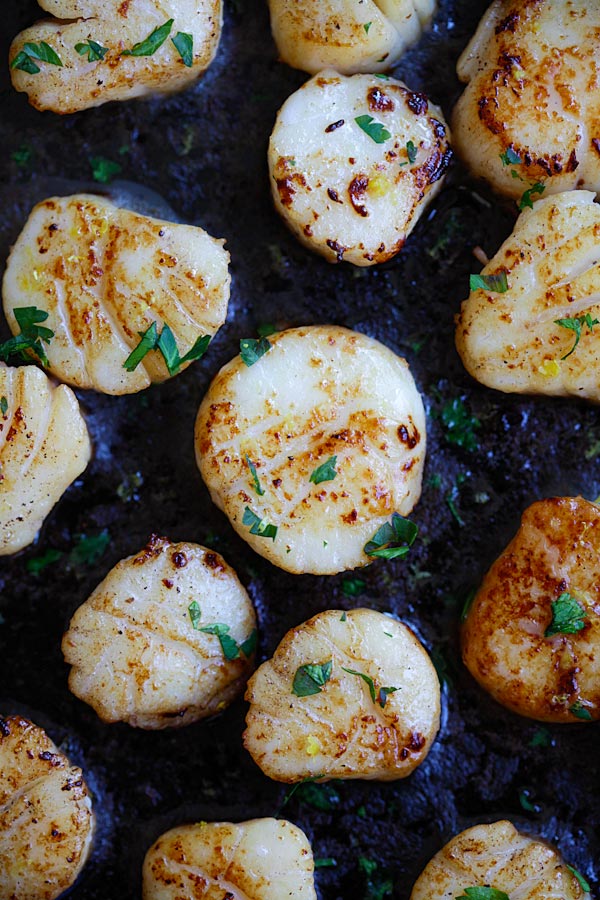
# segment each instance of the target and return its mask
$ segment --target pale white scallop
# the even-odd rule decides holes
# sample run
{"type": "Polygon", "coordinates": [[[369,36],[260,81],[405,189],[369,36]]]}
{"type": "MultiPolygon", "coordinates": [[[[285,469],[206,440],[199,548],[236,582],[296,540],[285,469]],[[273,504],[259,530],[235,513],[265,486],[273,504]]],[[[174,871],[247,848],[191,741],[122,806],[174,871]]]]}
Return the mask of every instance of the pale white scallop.
{"type": "Polygon", "coordinates": [[[124,721],[135,727],[150,729],[182,726],[222,711],[240,694],[253,667],[256,619],[250,599],[232,569],[217,553],[195,544],[176,543],[154,536],[140,553],[120,561],[73,616],[61,644],[66,663],[70,664],[69,687],[76,696],[90,704],[102,719],[109,722],[124,721]],[[225,626],[225,642],[234,641],[228,657],[218,635],[200,630],[215,625],[225,626]],[[251,644],[242,649],[242,645],[251,637],[251,644]]]}
{"type": "Polygon", "coordinates": [[[292,232],[305,245],[333,262],[344,260],[363,267],[389,259],[401,249],[427,203],[439,192],[451,157],[447,130],[441,110],[421,94],[412,92],[403,83],[386,76],[364,75],[345,76],[327,69],[309,80],[285,102],[278,114],[269,145],[268,157],[272,193],[276,208],[292,232]],[[366,122],[367,132],[357,123],[356,118],[366,122]]]}
{"type": "Polygon", "coordinates": [[[336,326],[315,326],[294,329],[269,337],[270,350],[250,367],[238,356],[222,369],[213,381],[199,409],[196,425],[196,449],[198,464],[215,504],[224,510],[237,532],[271,562],[289,571],[329,574],[371,562],[363,548],[395,511],[406,517],[419,499],[425,451],[425,421],[422,403],[406,362],[374,339],[336,326]],[[336,456],[334,479],[316,484],[310,480],[316,469],[336,456]],[[273,540],[265,529],[269,523],[278,529],[273,540]],[[250,464],[255,467],[258,486],[254,481],[250,464]],[[255,517],[256,525],[248,524],[248,515],[255,517]]]}
{"type": "Polygon", "coordinates": [[[0,362],[0,556],[14,553],[32,543],[45,519],[72,482],[84,471],[91,456],[91,446],[87,428],[74,393],[65,385],[55,386],[46,375],[34,366],[8,367],[0,362]]]}
{"type": "Polygon", "coordinates": [[[411,900],[449,900],[463,896],[466,888],[489,887],[509,896],[513,900],[583,900],[590,897],[583,889],[574,874],[568,868],[557,850],[549,845],[519,832],[509,821],[499,821],[494,823],[475,826],[464,831],[453,838],[434,856],[418,879],[411,894],[411,900]]]}
{"type": "Polygon", "coordinates": [[[516,199],[537,182],[543,182],[547,194],[582,187],[600,191],[600,133],[597,126],[600,114],[600,6],[587,0],[546,0],[542,3],[524,3],[519,0],[494,0],[457,63],[458,76],[467,85],[453,112],[452,125],[454,147],[474,174],[489,181],[494,189],[516,199]],[[519,163],[503,163],[500,156],[510,150],[519,157],[519,163]]]}
{"type": "Polygon", "coordinates": [[[281,59],[290,65],[313,74],[324,68],[331,67],[344,74],[381,72],[393,66],[409,46],[417,41],[433,16],[436,6],[435,0],[320,0],[319,4],[311,0],[269,0],[272,31],[281,59]]]}
{"type": "Polygon", "coordinates": [[[263,818],[234,824],[225,822],[202,823],[177,827],[161,835],[146,855],[143,868],[143,900],[178,900],[182,897],[192,897],[196,900],[215,900],[226,897],[230,900],[282,900],[291,896],[297,900],[316,900],[313,855],[306,835],[295,825],[283,819],[263,818]]]}
{"type": "Polygon", "coordinates": [[[228,255],[221,240],[214,239],[200,228],[151,218],[120,208],[100,196],[84,194],[46,199],[35,207],[11,251],[3,283],[4,310],[13,334],[20,330],[14,314],[15,308],[33,305],[50,314],[44,323],[55,335],[45,347],[52,373],[69,384],[113,394],[133,393],[170,376],[160,352],[151,350],[132,373],[123,368],[125,361],[140,341],[140,335],[155,322],[159,334],[166,323],[173,332],[181,358],[202,335],[213,336],[225,320],[229,295],[228,255]]]}
{"type": "Polygon", "coordinates": [[[218,47],[222,21],[222,0],[39,0],[40,7],[57,18],[45,18],[17,35],[13,41],[9,53],[10,66],[28,43],[46,42],[58,56],[63,66],[54,65],[34,59],[40,72],[31,74],[18,68],[10,69],[15,90],[26,92],[30,103],[39,110],[50,110],[62,114],[100,105],[111,100],[124,100],[156,93],[168,93],[182,89],[197,79],[212,61],[218,47]],[[152,54],[143,56],[122,54],[142,42],[172,18],[173,22],[168,38],[152,54]],[[180,32],[192,37],[192,65],[188,67],[172,42],[180,32]],[[106,49],[107,53],[81,54],[75,49],[77,44],[85,44],[90,40],[106,49]]]}
{"type": "Polygon", "coordinates": [[[20,716],[0,717],[0,896],[5,900],[55,900],[74,883],[89,856],[94,828],[94,819],[91,800],[81,769],[71,764],[42,729],[20,716]]]}
{"type": "Polygon", "coordinates": [[[573,396],[600,402],[600,353],[598,346],[600,311],[600,209],[590,191],[571,191],[541,199],[519,216],[512,234],[482,271],[484,275],[505,273],[508,287],[504,293],[478,288],[462,305],[456,332],[457,348],[465,366],[472,376],[487,386],[507,392],[573,396]],[[581,318],[581,339],[574,351],[576,332],[556,321],[568,319],[572,323],[581,318]],[[591,329],[585,321],[585,316],[596,323],[591,329]]]}
{"type": "Polygon", "coordinates": [[[329,609],[288,632],[270,660],[262,664],[249,681],[246,697],[250,704],[243,744],[264,773],[275,780],[291,783],[310,778],[325,779],[336,778],[394,780],[408,776],[426,757],[439,728],[440,688],[436,672],[424,648],[409,628],[388,616],[369,609],[357,609],[346,613],[329,609]],[[331,674],[318,693],[299,697],[294,690],[296,672],[305,665],[328,666],[331,674]]]}

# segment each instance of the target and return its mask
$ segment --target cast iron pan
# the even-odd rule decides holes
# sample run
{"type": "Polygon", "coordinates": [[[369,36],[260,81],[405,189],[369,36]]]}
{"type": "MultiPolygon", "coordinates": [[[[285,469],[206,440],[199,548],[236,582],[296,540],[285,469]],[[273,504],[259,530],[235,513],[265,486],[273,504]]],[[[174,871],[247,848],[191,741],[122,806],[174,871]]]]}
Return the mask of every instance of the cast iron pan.
{"type": "MultiPolygon", "coordinates": [[[[147,847],[165,828],[193,820],[236,820],[278,814],[289,789],[264,777],[240,745],[245,709],[241,700],[217,719],[173,732],[146,733],[121,725],[107,726],[69,693],[59,641],[72,613],[118,560],[139,550],[152,532],[208,545],[225,555],[249,590],[260,617],[260,656],[269,657],[287,629],[322,610],[364,605],[399,616],[421,636],[444,675],[442,731],[427,760],[409,779],[388,784],[348,782],[295,793],[281,811],[309,834],[317,858],[333,858],[338,865],[317,870],[317,888],[321,900],[383,897],[389,880],[394,898],[406,900],[423,865],[453,834],[477,822],[508,816],[519,827],[555,842],[598,892],[600,888],[600,735],[597,725],[540,727],[503,709],[478,688],[460,662],[457,634],[461,603],[518,527],[521,512],[538,497],[581,494],[593,500],[600,492],[600,426],[597,409],[570,401],[510,397],[479,386],[466,375],[453,346],[453,318],[467,290],[469,272],[480,270],[471,250],[478,243],[490,256],[510,231],[516,214],[454,165],[444,189],[395,261],[369,270],[330,265],[297,245],[271,208],[266,168],[266,146],[277,108],[307,77],[277,62],[264,0],[226,0],[224,33],[216,61],[200,83],[173,98],[112,104],[66,117],[36,112],[11,88],[6,66],[1,71],[0,173],[1,179],[0,257],[2,264],[33,203],[54,192],[106,187],[92,183],[89,157],[100,155],[121,163],[122,178],[158,193],[180,218],[226,238],[232,259],[233,287],[228,319],[204,359],[168,383],[122,399],[79,391],[95,446],[95,459],[47,520],[36,545],[0,564],[0,711],[30,714],[83,768],[94,793],[100,823],[93,855],[71,896],[85,900],[126,900],[139,897],[141,864],[147,847]],[[420,538],[406,561],[376,563],[356,574],[365,582],[363,595],[350,597],[349,577],[289,576],[253,553],[211,503],[193,460],[193,424],[198,404],[215,372],[238,351],[239,341],[267,322],[283,327],[314,323],[339,323],[377,338],[408,359],[428,409],[428,455],[423,496],[413,516],[420,529],[420,538]],[[453,443],[440,411],[457,397],[480,423],[473,449],[453,443]],[[81,535],[96,536],[106,529],[111,538],[99,560],[86,563],[69,555],[81,535]],[[63,555],[35,576],[26,565],[52,548],[63,555]]],[[[393,72],[441,105],[448,117],[459,90],[454,63],[487,6],[487,0],[442,0],[432,28],[393,72]]],[[[2,60],[15,33],[41,16],[35,0],[4,0],[2,7],[2,60]]],[[[150,194],[142,200],[160,211],[162,201],[150,194]]]]}

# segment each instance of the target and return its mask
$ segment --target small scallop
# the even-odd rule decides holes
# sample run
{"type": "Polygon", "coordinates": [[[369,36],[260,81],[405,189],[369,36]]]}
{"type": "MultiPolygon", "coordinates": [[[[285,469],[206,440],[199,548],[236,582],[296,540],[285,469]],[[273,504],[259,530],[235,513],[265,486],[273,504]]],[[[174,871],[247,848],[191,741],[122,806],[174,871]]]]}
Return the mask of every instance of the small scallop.
{"type": "Polygon", "coordinates": [[[136,392],[163,380],[190,364],[185,361],[171,373],[159,349],[150,350],[132,371],[124,365],[144,333],[153,326],[161,336],[166,325],[171,329],[181,360],[202,336],[212,337],[225,320],[229,296],[228,254],[221,240],[215,239],[199,228],[151,218],[118,207],[103,197],[83,194],[46,199],[34,208],[11,252],[3,282],[4,311],[13,334],[20,332],[14,310],[32,305],[49,315],[43,325],[55,333],[44,347],[52,374],[75,387],[94,389],[111,395],[136,392]]]}
{"type": "Polygon", "coordinates": [[[495,0],[484,15],[475,34],[460,57],[457,67],[458,77],[467,85],[454,110],[452,120],[454,147],[474,175],[486,179],[496,191],[516,199],[537,183],[543,183],[547,194],[583,187],[596,192],[600,190],[600,134],[597,125],[600,114],[600,4],[586,0],[548,0],[526,3],[521,0],[495,0]]]}
{"type": "Polygon", "coordinates": [[[91,446],[87,428],[74,393],[65,385],[55,386],[46,375],[34,366],[8,367],[0,362],[0,556],[16,553],[33,542],[45,519],[70,485],[85,469],[91,457],[91,446]]]}
{"type": "Polygon", "coordinates": [[[358,266],[368,266],[390,259],[401,249],[427,203],[439,192],[451,157],[446,126],[440,109],[429,102],[423,94],[412,92],[401,82],[386,76],[366,75],[344,76],[327,69],[309,80],[285,102],[278,114],[269,145],[268,156],[271,186],[276,209],[301,243],[324,256],[330,262],[348,261],[358,266]]]}
{"type": "Polygon", "coordinates": [[[232,569],[216,552],[191,543],[175,543],[153,535],[143,551],[118,563],[74,615],[61,645],[65,660],[72,667],[69,677],[69,688],[79,698],[91,705],[104,722],[124,721],[133,726],[150,730],[183,726],[224,710],[242,690],[253,667],[256,638],[256,618],[250,599],[232,569]]]}
{"type": "Polygon", "coordinates": [[[316,900],[313,855],[306,835],[295,825],[283,819],[263,818],[234,824],[225,822],[202,823],[177,827],[163,834],[146,854],[143,869],[143,900],[180,900],[185,897],[197,900],[220,900],[227,898],[238,900],[279,900],[292,897],[296,900],[316,900]]]}
{"type": "Polygon", "coordinates": [[[196,80],[210,64],[218,47],[222,21],[222,0],[135,0],[38,0],[40,7],[55,17],[39,21],[16,36],[9,51],[11,77],[15,90],[27,93],[30,104],[39,109],[64,114],[100,105],[110,100],[125,100],[150,94],[168,93],[182,89],[196,80]],[[45,53],[54,63],[40,60],[37,54],[32,57],[26,45],[47,45],[54,54],[45,53]]]}
{"type": "Polygon", "coordinates": [[[467,613],[462,632],[463,659],[471,674],[497,701],[520,715],[547,722],[574,723],[600,719],[600,508],[584,498],[547,498],[535,503],[524,512],[519,532],[488,572],[467,613]]]}
{"type": "Polygon", "coordinates": [[[346,613],[335,609],[320,614],[286,633],[271,659],[261,665],[249,681],[246,697],[250,704],[243,743],[263,772],[275,780],[291,783],[313,778],[328,780],[332,778],[391,780],[407,777],[426,757],[439,728],[440,690],[437,674],[424,648],[407,626],[381,613],[367,609],[357,609],[346,613]]]}
{"type": "Polygon", "coordinates": [[[600,315],[600,208],[589,191],[570,191],[540,200],[520,215],[512,234],[483,270],[484,279],[493,276],[505,276],[507,289],[500,293],[494,284],[473,291],[463,304],[457,321],[456,346],[465,366],[472,376],[487,386],[506,392],[572,396],[600,403],[600,353],[598,346],[600,315]]]}
{"type": "Polygon", "coordinates": [[[479,887],[498,892],[498,900],[505,896],[520,900],[589,900],[590,894],[586,893],[572,869],[568,867],[556,849],[545,843],[518,832],[509,820],[471,827],[453,838],[431,860],[418,879],[411,894],[411,900],[449,900],[466,896],[465,890],[479,887]]]}
{"type": "Polygon", "coordinates": [[[313,326],[284,331],[256,345],[266,352],[250,366],[238,355],[214,379],[200,407],[196,424],[196,449],[198,464],[215,504],[226,513],[235,529],[256,551],[280,567],[295,573],[330,574],[372,562],[363,549],[394,512],[406,517],[419,498],[425,453],[425,421],[423,405],[406,362],[376,340],[337,326],[313,326]]]}
{"type": "Polygon", "coordinates": [[[328,0],[269,0],[272,32],[282,61],[296,68],[315,74],[324,68],[331,67],[344,74],[363,72],[381,72],[393,66],[409,46],[417,41],[431,20],[436,8],[436,0],[328,0]]]}
{"type": "Polygon", "coordinates": [[[73,766],[42,729],[20,716],[0,717],[0,896],[6,900],[55,900],[75,882],[89,855],[94,829],[94,819],[91,800],[81,769],[73,766]]]}

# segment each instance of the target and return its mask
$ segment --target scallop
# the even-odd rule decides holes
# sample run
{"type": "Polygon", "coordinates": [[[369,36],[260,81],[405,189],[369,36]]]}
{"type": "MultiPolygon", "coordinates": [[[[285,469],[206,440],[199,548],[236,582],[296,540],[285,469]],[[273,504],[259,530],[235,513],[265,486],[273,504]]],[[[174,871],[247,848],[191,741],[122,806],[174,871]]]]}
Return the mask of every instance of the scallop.
{"type": "Polygon", "coordinates": [[[545,843],[518,832],[510,821],[499,821],[493,823],[474,826],[458,834],[435,855],[417,880],[411,895],[411,900],[449,900],[453,898],[467,898],[465,890],[481,888],[491,889],[499,899],[508,896],[522,900],[583,900],[590,897],[584,890],[573,869],[565,864],[557,850],[545,843]]]}
{"type": "Polygon", "coordinates": [[[21,716],[13,715],[6,718],[0,717],[0,893],[4,900],[55,900],[74,883],[90,852],[94,826],[91,798],[80,768],[73,766],[42,729],[21,716]]]}
{"type": "Polygon", "coordinates": [[[84,194],[47,199],[35,207],[11,252],[3,282],[4,309],[13,335],[20,331],[15,312],[20,307],[33,305],[49,315],[45,324],[54,334],[45,348],[51,372],[63,381],[81,388],[91,388],[111,395],[136,392],[179,372],[201,355],[205,345],[225,320],[229,295],[228,255],[221,242],[199,228],[151,218],[118,207],[105,198],[84,194]],[[141,343],[147,332],[148,352],[137,362],[129,356],[141,343]],[[164,354],[154,347],[159,337],[165,344],[164,354]]]}
{"type": "Polygon", "coordinates": [[[311,0],[269,0],[272,31],[281,59],[293,67],[315,74],[324,68],[331,67],[344,74],[380,72],[393,66],[409,46],[417,41],[433,16],[436,6],[435,0],[339,0],[322,0],[318,4],[311,0]]]}
{"type": "Polygon", "coordinates": [[[374,339],[336,326],[314,326],[289,330],[258,341],[242,341],[242,354],[225,366],[213,381],[199,409],[196,425],[196,450],[199,468],[217,506],[225,511],[236,531],[259,553],[288,572],[330,574],[374,561],[365,548],[385,525],[391,531],[391,522],[404,526],[401,518],[408,514],[419,499],[425,452],[425,421],[422,403],[406,362],[374,339]]]}
{"type": "Polygon", "coordinates": [[[462,633],[463,659],[471,674],[496,700],[518,714],[542,721],[565,723],[585,722],[600,718],[600,507],[582,498],[561,497],[538,501],[524,512],[519,532],[488,572],[466,616],[462,633]]]}
{"type": "Polygon", "coordinates": [[[548,194],[583,187],[596,192],[600,190],[600,135],[596,124],[600,115],[600,6],[587,0],[550,0],[525,4],[520,0],[496,0],[489,8],[458,62],[458,76],[467,85],[453,112],[452,125],[455,149],[474,175],[486,179],[496,191],[515,199],[537,187],[548,194]]]}
{"type": "Polygon", "coordinates": [[[257,634],[255,614],[250,599],[232,569],[217,553],[195,544],[174,542],[153,535],[144,550],[119,562],[85,602],[77,609],[63,638],[62,649],[66,663],[72,666],[68,684],[73,693],[92,707],[105,722],[124,721],[133,726],[150,730],[183,726],[222,711],[240,694],[253,667],[257,634]]]}
{"type": "Polygon", "coordinates": [[[572,191],[542,199],[521,214],[511,235],[484,269],[482,286],[473,291],[463,304],[457,321],[456,342],[458,351],[469,373],[485,385],[505,392],[572,396],[600,402],[600,354],[596,348],[600,321],[600,208],[594,201],[594,195],[586,191],[572,191]],[[505,281],[498,291],[498,279],[505,281]]]}
{"type": "Polygon", "coordinates": [[[13,554],[32,543],[47,516],[73,481],[84,471],[91,456],[91,446],[88,432],[75,395],[68,387],[54,385],[46,375],[34,366],[11,368],[0,363],[0,556],[13,554]]]}
{"type": "Polygon", "coordinates": [[[177,900],[184,897],[196,900],[226,898],[233,900],[279,900],[290,897],[300,900],[316,900],[312,851],[306,836],[298,827],[283,819],[263,818],[234,824],[226,822],[205,822],[177,827],[163,834],[146,854],[143,870],[143,900],[177,900]]]}
{"type": "Polygon", "coordinates": [[[440,690],[437,674],[424,648],[407,626],[381,613],[364,608],[346,612],[329,609],[288,632],[275,651],[273,658],[263,663],[249,681],[246,697],[250,704],[243,743],[263,772],[274,780],[291,783],[309,779],[328,780],[332,778],[392,780],[406,777],[426,758],[439,728],[440,690]]]}
{"type": "Polygon", "coordinates": [[[411,91],[401,82],[383,75],[344,76],[326,69],[308,81],[286,101],[279,111],[270,141],[268,155],[271,186],[276,208],[299,241],[331,262],[347,261],[361,267],[389,260],[401,249],[426,205],[439,192],[451,157],[447,128],[440,110],[422,94],[411,91]]]}
{"type": "Polygon", "coordinates": [[[40,7],[55,17],[40,21],[18,34],[12,43],[9,54],[12,81],[15,89],[26,93],[31,104],[38,109],[64,114],[100,105],[110,100],[124,100],[155,93],[168,93],[182,89],[197,79],[211,63],[218,47],[222,21],[222,0],[110,0],[38,0],[40,7]]]}

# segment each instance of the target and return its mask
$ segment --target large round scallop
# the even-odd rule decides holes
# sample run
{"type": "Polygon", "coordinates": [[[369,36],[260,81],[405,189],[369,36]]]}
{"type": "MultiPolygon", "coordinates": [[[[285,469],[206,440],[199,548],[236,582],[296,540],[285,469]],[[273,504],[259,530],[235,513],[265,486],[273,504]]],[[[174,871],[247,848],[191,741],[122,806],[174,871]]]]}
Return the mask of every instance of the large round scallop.
{"type": "Polygon", "coordinates": [[[70,664],[69,687],[76,696],[90,704],[105,722],[124,721],[139,728],[154,729],[183,726],[224,710],[241,691],[253,667],[256,638],[256,618],[250,599],[231,568],[217,553],[195,544],[176,543],[154,536],[141,552],[118,563],[74,615],[61,644],[66,663],[70,664]]]}
{"type": "Polygon", "coordinates": [[[313,855],[306,835],[295,825],[283,819],[263,818],[239,823],[215,822],[187,825],[174,828],[159,837],[146,855],[143,868],[143,900],[179,900],[184,897],[196,900],[279,900],[290,897],[300,900],[316,900],[313,855]]]}
{"type": "Polygon", "coordinates": [[[212,61],[219,43],[222,19],[221,0],[97,0],[38,0],[40,6],[54,17],[39,21],[16,36],[12,43],[9,54],[11,76],[15,90],[26,92],[30,103],[39,110],[50,110],[62,114],[101,105],[106,102],[180,90],[197,79],[212,61]]]}
{"type": "Polygon", "coordinates": [[[496,700],[516,713],[543,721],[563,723],[582,723],[600,719],[600,507],[580,498],[548,498],[535,503],[524,512],[519,532],[488,572],[466,616],[462,632],[463,659],[472,675],[496,700]]]}
{"type": "Polygon", "coordinates": [[[45,519],[70,485],[85,470],[91,455],[91,445],[86,425],[75,394],[65,385],[57,386],[35,366],[8,367],[0,363],[0,556],[15,553],[33,542],[45,519]]]}
{"type": "Polygon", "coordinates": [[[263,663],[249,681],[246,697],[250,704],[243,743],[261,769],[269,778],[290,783],[312,778],[328,780],[332,778],[394,780],[408,776],[426,757],[439,728],[440,690],[437,674],[424,648],[407,626],[381,613],[364,608],[351,611],[327,610],[288,632],[275,651],[273,658],[263,663]]]}
{"type": "Polygon", "coordinates": [[[499,821],[489,824],[478,825],[464,831],[453,838],[434,856],[418,879],[411,894],[411,900],[446,900],[450,898],[487,897],[502,900],[507,897],[523,900],[587,900],[591,897],[583,888],[573,869],[566,864],[557,850],[550,845],[518,832],[510,821],[499,821]]]}
{"type": "Polygon", "coordinates": [[[600,353],[597,346],[600,329],[600,209],[591,192],[570,191],[540,200],[521,214],[511,235],[483,270],[483,282],[463,304],[457,321],[456,344],[463,363],[472,376],[487,386],[508,392],[572,396],[600,402],[600,353]],[[504,280],[501,292],[498,288],[498,279],[504,280]]]}
{"type": "Polygon", "coordinates": [[[439,192],[451,157],[447,131],[441,111],[422,94],[411,91],[401,82],[386,76],[365,75],[343,76],[329,69],[313,77],[287,100],[278,113],[268,150],[270,178],[275,207],[300,242],[333,262],[345,260],[362,267],[388,260],[401,249],[427,203],[439,192]]]}
{"type": "Polygon", "coordinates": [[[200,407],[196,424],[196,449],[199,468],[215,503],[226,513],[235,529],[254,549],[275,564],[293,573],[330,574],[371,562],[363,548],[395,512],[406,517],[419,499],[425,451],[425,420],[422,402],[406,362],[376,340],[337,326],[315,326],[288,330],[260,342],[242,342],[245,349],[216,375],[200,407]]]}
{"type": "Polygon", "coordinates": [[[393,66],[399,59],[406,48],[418,40],[424,28],[429,24],[436,7],[436,0],[329,0],[269,0],[272,31],[281,59],[293,67],[315,74],[324,68],[331,67],[344,74],[381,72],[393,66]]]}
{"type": "Polygon", "coordinates": [[[228,255],[221,240],[214,239],[200,228],[147,217],[118,207],[103,197],[81,194],[44,200],[33,209],[10,254],[3,283],[4,311],[13,334],[19,333],[18,308],[34,306],[48,315],[43,326],[54,333],[44,347],[51,372],[63,381],[80,388],[91,388],[109,394],[133,393],[168,378],[189,365],[186,356],[204,338],[208,342],[225,320],[229,295],[228,255]],[[153,332],[165,342],[165,354],[150,346],[137,362],[130,356],[136,348],[142,349],[142,334],[153,332]]]}
{"type": "Polygon", "coordinates": [[[43,730],[28,720],[16,715],[0,719],[0,896],[5,900],[55,900],[74,883],[89,855],[94,829],[94,820],[91,799],[80,768],[73,766],[43,730]]]}
{"type": "Polygon", "coordinates": [[[457,70],[460,79],[467,85],[452,114],[453,145],[473,174],[489,181],[496,191],[516,199],[540,183],[547,194],[581,187],[600,191],[600,133],[597,126],[600,113],[600,6],[587,0],[546,0],[524,4],[521,0],[495,0],[484,16],[476,32],[458,61],[457,70]]]}

